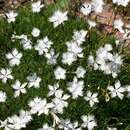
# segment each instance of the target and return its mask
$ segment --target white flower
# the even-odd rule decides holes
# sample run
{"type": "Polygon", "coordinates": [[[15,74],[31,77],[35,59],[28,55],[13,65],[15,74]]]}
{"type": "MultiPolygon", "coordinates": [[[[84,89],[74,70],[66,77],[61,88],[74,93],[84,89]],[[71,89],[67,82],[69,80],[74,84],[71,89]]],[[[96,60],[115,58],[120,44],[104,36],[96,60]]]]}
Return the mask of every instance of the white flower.
{"type": "Polygon", "coordinates": [[[42,128],[38,129],[39,130],[53,130],[55,129],[49,126],[48,126],[47,122],[46,124],[44,124],[42,128]]]}
{"type": "Polygon", "coordinates": [[[12,71],[10,69],[6,69],[2,68],[0,71],[0,79],[2,79],[2,82],[5,83],[6,83],[8,79],[13,79],[13,76],[11,75],[12,71]]]}
{"type": "Polygon", "coordinates": [[[20,39],[20,41],[21,39],[20,44],[22,44],[24,49],[26,50],[27,49],[32,49],[32,44],[31,46],[32,43],[30,39],[28,39],[27,35],[22,34],[22,35],[19,36],[14,34],[12,36],[12,41],[14,41],[16,39],[20,39]]]}
{"type": "Polygon", "coordinates": [[[128,0],[112,0],[114,4],[117,3],[117,5],[121,5],[125,7],[127,6],[130,1],[128,0]]]}
{"type": "Polygon", "coordinates": [[[14,49],[11,53],[6,54],[6,58],[8,59],[11,66],[18,65],[20,64],[20,61],[22,57],[22,53],[20,53],[16,50],[18,49],[14,49]]]}
{"type": "Polygon", "coordinates": [[[66,130],[83,130],[79,127],[78,126],[78,122],[77,121],[73,123],[71,123],[69,119],[63,120],[65,119],[62,119],[58,127],[61,129],[66,130]]]}
{"type": "Polygon", "coordinates": [[[114,28],[117,29],[122,33],[124,33],[123,27],[124,25],[123,21],[120,19],[116,19],[114,22],[114,28]]]}
{"type": "Polygon", "coordinates": [[[117,54],[113,55],[113,59],[112,60],[115,64],[122,65],[123,61],[121,56],[120,55],[116,53],[117,54]]]}
{"type": "Polygon", "coordinates": [[[88,59],[88,63],[89,65],[93,65],[95,61],[94,60],[94,56],[93,55],[89,55],[88,59]]]}
{"type": "Polygon", "coordinates": [[[77,57],[81,58],[82,56],[83,58],[83,52],[82,54],[83,49],[80,45],[85,41],[85,36],[86,38],[87,31],[83,30],[79,30],[81,31],[74,31],[73,40],[69,42],[66,42],[67,48],[67,52],[63,53],[62,58],[62,62],[65,64],[71,65],[73,62],[77,60],[77,57]]]}
{"type": "Polygon", "coordinates": [[[7,96],[5,92],[1,91],[0,92],[0,102],[5,102],[7,98],[7,96]]]}
{"type": "Polygon", "coordinates": [[[117,128],[109,127],[106,128],[109,130],[117,130],[117,128]]]}
{"type": "Polygon", "coordinates": [[[56,127],[54,126],[59,125],[60,121],[59,117],[56,115],[57,114],[52,111],[49,113],[52,115],[53,119],[53,127],[56,127]]]}
{"type": "Polygon", "coordinates": [[[58,90],[59,86],[58,82],[57,84],[54,84],[54,86],[50,85],[48,85],[49,89],[48,97],[49,96],[55,95],[58,90]]]}
{"type": "Polygon", "coordinates": [[[7,123],[7,119],[6,119],[3,121],[0,120],[0,128],[4,128],[4,130],[10,130],[10,128],[9,128],[7,123]]]}
{"type": "Polygon", "coordinates": [[[104,47],[100,47],[96,52],[96,56],[95,60],[93,55],[90,55],[88,59],[88,64],[92,66],[93,66],[94,70],[97,70],[98,69],[102,71],[106,74],[108,75],[111,74],[113,78],[116,78],[118,73],[120,72],[120,69],[123,62],[122,57],[121,55],[120,57],[120,55],[116,53],[117,54],[112,54],[112,46],[110,44],[106,44],[104,47]]]}
{"type": "Polygon", "coordinates": [[[78,56],[79,57],[83,57],[83,55],[82,50],[83,50],[81,46],[76,42],[70,41],[72,42],[68,42],[66,43],[68,51],[71,52],[73,52],[76,57],[78,56]]]}
{"type": "Polygon", "coordinates": [[[72,97],[73,99],[77,99],[79,96],[83,96],[83,94],[84,82],[82,81],[77,81],[79,80],[75,77],[74,76],[73,82],[69,83],[69,85],[68,89],[71,94],[72,92],[72,97]]]}
{"type": "Polygon", "coordinates": [[[110,44],[105,44],[104,49],[107,51],[111,51],[112,49],[112,45],[110,44]]]}
{"type": "Polygon", "coordinates": [[[42,99],[38,97],[35,98],[31,101],[29,103],[29,107],[31,108],[30,112],[32,113],[30,114],[34,114],[38,113],[38,116],[44,113],[44,114],[48,115],[49,109],[52,108],[53,105],[51,103],[47,103],[47,100],[46,99],[42,99]]]}
{"type": "Polygon", "coordinates": [[[66,70],[59,66],[60,67],[57,67],[54,71],[55,78],[58,80],[61,79],[65,79],[66,77],[65,73],[66,75],[66,70]]]}
{"type": "Polygon", "coordinates": [[[104,1],[102,0],[92,0],[92,4],[91,2],[93,10],[97,13],[101,13],[103,9],[104,3],[104,1]]]}
{"type": "Polygon", "coordinates": [[[113,58],[111,62],[110,64],[109,62],[109,67],[110,67],[113,78],[116,78],[117,77],[117,73],[120,72],[121,64],[122,66],[123,62],[122,58],[119,54],[115,54],[114,53],[113,58]]]}
{"type": "Polygon", "coordinates": [[[112,60],[113,59],[113,55],[109,52],[110,50],[111,52],[112,48],[110,44],[106,44],[104,47],[100,47],[97,51],[96,53],[97,57],[97,59],[101,59],[102,61],[105,60],[103,61],[108,60],[112,60]]]}
{"type": "Polygon", "coordinates": [[[126,88],[125,88],[128,93],[127,96],[129,99],[130,95],[130,85],[126,85],[126,88]]]}
{"type": "Polygon", "coordinates": [[[15,20],[18,15],[18,13],[13,12],[15,11],[11,11],[7,13],[6,14],[8,23],[15,22],[15,20]]]}
{"type": "Polygon", "coordinates": [[[89,3],[84,3],[81,8],[81,12],[85,15],[89,15],[91,12],[95,11],[97,13],[101,13],[103,9],[104,3],[104,1],[102,0],[93,0],[89,3]]]}
{"type": "Polygon", "coordinates": [[[45,38],[41,39],[40,39],[36,42],[39,43],[35,46],[35,50],[37,50],[39,54],[40,55],[44,55],[42,54],[47,53],[53,43],[51,43],[53,42],[49,40],[47,36],[45,38]]]}
{"type": "Polygon", "coordinates": [[[15,39],[27,39],[27,35],[24,34],[20,35],[12,34],[12,37],[10,37],[14,40],[15,39]]]}
{"type": "Polygon", "coordinates": [[[118,40],[115,41],[116,46],[118,46],[120,43],[120,41],[118,40]]]}
{"type": "Polygon", "coordinates": [[[52,100],[53,105],[54,105],[52,109],[54,112],[55,113],[63,113],[63,108],[68,106],[68,102],[66,101],[70,96],[66,94],[64,95],[63,96],[63,91],[61,90],[57,90],[55,94],[55,98],[53,99],[52,100]]]}
{"type": "Polygon", "coordinates": [[[18,79],[15,83],[15,84],[12,85],[12,87],[15,91],[14,96],[15,98],[19,96],[21,94],[19,93],[24,93],[25,94],[26,93],[26,89],[25,88],[27,84],[28,83],[23,83],[22,85],[18,79]]]}
{"type": "Polygon", "coordinates": [[[89,20],[88,19],[89,29],[91,29],[91,28],[96,26],[96,22],[89,20]]]}
{"type": "Polygon", "coordinates": [[[94,63],[94,70],[95,70],[99,69],[99,65],[96,63],[94,63]]]}
{"type": "MultiPolygon", "coordinates": [[[[26,124],[22,122],[22,121],[19,116],[15,115],[11,116],[13,117],[8,117],[7,121],[8,120],[7,128],[10,128],[9,130],[15,129],[16,130],[16,129],[19,130],[22,128],[25,128],[26,126],[26,124]]],[[[9,129],[7,129],[7,130],[8,130],[9,129]]]]}
{"type": "Polygon", "coordinates": [[[128,29],[126,29],[127,27],[125,25],[125,32],[123,35],[123,40],[127,40],[130,39],[130,28],[128,29]]]}
{"type": "Polygon", "coordinates": [[[75,56],[73,52],[65,52],[64,54],[63,52],[62,59],[62,63],[70,65],[75,61],[76,61],[77,57],[75,56]]]}
{"type": "Polygon", "coordinates": [[[80,11],[85,15],[89,15],[93,10],[92,5],[91,3],[84,3],[81,7],[80,11]]]}
{"type": "Polygon", "coordinates": [[[40,86],[41,78],[36,75],[36,73],[34,73],[34,74],[27,77],[27,79],[29,83],[28,84],[29,89],[30,88],[34,86],[35,88],[39,88],[40,86]]]}
{"type": "Polygon", "coordinates": [[[31,33],[33,37],[38,37],[40,34],[40,30],[38,28],[34,27],[31,33]]]}
{"type": "Polygon", "coordinates": [[[57,63],[57,58],[59,55],[60,54],[55,54],[54,49],[52,49],[47,53],[45,53],[45,57],[47,58],[47,63],[53,65],[57,63]]]}
{"type": "Polygon", "coordinates": [[[25,124],[26,124],[32,120],[31,113],[27,111],[21,110],[19,116],[21,120],[22,123],[25,124]]]}
{"type": "Polygon", "coordinates": [[[27,38],[25,39],[21,39],[20,43],[22,44],[24,49],[27,50],[28,49],[32,49],[32,42],[27,38]]]}
{"type": "Polygon", "coordinates": [[[64,119],[66,120],[63,119],[62,118],[58,127],[61,129],[65,130],[69,130],[72,129],[73,125],[70,121],[70,119],[64,119]]]}
{"type": "Polygon", "coordinates": [[[107,89],[111,92],[110,93],[112,98],[116,97],[116,96],[120,98],[122,100],[124,96],[124,94],[123,94],[125,90],[122,86],[121,87],[120,81],[117,81],[114,86],[116,87],[110,86],[109,85],[107,89]]]}
{"type": "Polygon", "coordinates": [[[85,38],[87,34],[87,31],[83,30],[79,30],[81,31],[74,31],[73,40],[79,44],[77,45],[81,45],[84,41],[85,42],[86,39],[85,38]]]}
{"type": "Polygon", "coordinates": [[[36,13],[35,12],[37,13],[41,11],[41,7],[42,9],[44,7],[43,3],[42,5],[40,0],[39,1],[32,3],[32,12],[36,13]]]}
{"type": "Polygon", "coordinates": [[[64,21],[67,21],[68,20],[67,13],[69,12],[65,11],[67,12],[61,12],[60,10],[56,10],[58,11],[54,12],[53,17],[52,15],[49,19],[50,22],[53,22],[54,29],[55,28],[59,25],[63,23],[64,25],[64,21]]]}
{"type": "Polygon", "coordinates": [[[78,78],[84,78],[84,76],[86,72],[86,70],[81,66],[79,66],[76,71],[76,74],[78,78]]]}
{"type": "Polygon", "coordinates": [[[87,101],[89,101],[90,106],[93,107],[94,104],[99,102],[97,96],[99,95],[97,93],[93,93],[89,91],[88,90],[87,94],[88,95],[83,98],[87,101]]]}
{"type": "Polygon", "coordinates": [[[87,126],[88,130],[90,130],[94,129],[95,126],[97,126],[97,124],[95,120],[95,117],[92,115],[85,115],[81,117],[83,121],[82,126],[84,128],[86,128],[87,126]]]}
{"type": "Polygon", "coordinates": [[[3,121],[0,121],[0,125],[1,123],[0,128],[4,128],[4,130],[19,130],[23,128],[26,128],[27,123],[31,121],[32,119],[31,114],[30,116],[30,112],[22,110],[21,110],[19,114],[19,116],[15,115],[14,115],[11,117],[9,117],[3,121]]]}
{"type": "Polygon", "coordinates": [[[82,128],[78,126],[78,122],[77,121],[72,124],[72,129],[75,130],[82,130],[82,128]]]}

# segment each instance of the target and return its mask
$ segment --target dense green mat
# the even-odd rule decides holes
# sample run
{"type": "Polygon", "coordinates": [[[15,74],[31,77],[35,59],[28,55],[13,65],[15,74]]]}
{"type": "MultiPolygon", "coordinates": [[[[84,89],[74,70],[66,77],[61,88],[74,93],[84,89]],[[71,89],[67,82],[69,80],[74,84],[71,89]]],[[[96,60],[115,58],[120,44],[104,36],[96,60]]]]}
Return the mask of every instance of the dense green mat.
{"type": "MultiPolygon", "coordinates": [[[[53,85],[58,82],[60,87],[64,92],[64,94],[68,94],[71,95],[67,88],[68,87],[68,83],[73,81],[74,76],[76,76],[75,72],[78,66],[83,66],[86,70],[85,77],[80,79],[84,81],[84,87],[83,92],[85,93],[89,90],[93,92],[98,92],[98,97],[99,103],[97,103],[92,107],[90,107],[89,102],[85,101],[83,96],[79,97],[76,99],[69,98],[67,101],[69,106],[65,108],[63,114],[57,114],[58,118],[69,119],[73,122],[77,121],[82,124],[81,116],[90,114],[94,115],[98,126],[93,129],[98,130],[107,130],[107,127],[115,127],[121,130],[130,130],[130,100],[127,96],[127,92],[126,91],[125,96],[121,101],[118,97],[114,98],[111,98],[110,101],[106,102],[105,97],[108,85],[114,85],[117,80],[119,80],[123,86],[130,84],[130,58],[129,54],[126,49],[121,49],[120,46],[116,47],[115,42],[116,39],[111,35],[105,35],[98,32],[96,28],[89,30],[89,26],[85,20],[73,16],[72,12],[68,13],[68,21],[65,22],[64,25],[60,25],[56,28],[54,28],[52,23],[49,22],[48,18],[52,16],[54,11],[59,9],[64,11],[69,8],[67,0],[59,0],[56,4],[52,4],[43,8],[40,13],[32,13],[30,3],[29,1],[25,6],[21,7],[17,10],[18,14],[15,23],[8,23],[6,19],[0,19],[0,68],[11,68],[14,79],[12,80],[8,80],[6,84],[0,80],[0,90],[6,92],[7,96],[6,102],[0,103],[0,120],[4,120],[8,117],[10,117],[14,115],[18,115],[21,109],[27,110],[29,111],[30,109],[28,105],[29,101],[36,97],[46,98],[48,103],[52,101],[52,97],[47,97],[48,91],[48,85],[53,85]],[[91,53],[95,55],[99,47],[103,46],[108,43],[111,44],[114,52],[121,54],[123,57],[123,64],[120,72],[116,78],[114,78],[110,75],[105,75],[102,71],[98,70],[93,70],[93,68],[88,65],[88,57],[91,53]],[[41,39],[46,36],[53,42],[52,48],[54,49],[56,54],[59,54],[55,65],[51,65],[47,64],[47,60],[44,55],[38,55],[38,52],[33,48],[30,50],[25,50],[18,39],[14,41],[11,40],[12,34],[22,35],[23,34],[28,35],[28,37],[32,42],[32,46],[35,46],[37,43],[37,39],[41,39]],[[88,30],[88,34],[86,37],[86,41],[82,44],[83,50],[83,58],[77,58],[77,60],[70,65],[63,64],[61,60],[63,53],[67,51],[66,42],[71,41],[73,36],[73,32],[83,30],[88,30]],[[14,98],[14,91],[12,87],[16,80],[18,80],[22,83],[27,82],[26,76],[35,73],[42,79],[39,88],[27,88],[26,86],[27,93],[23,94],[16,98],[14,98]],[[9,61],[6,57],[6,54],[12,51],[15,47],[23,55],[20,62],[19,66],[10,67],[9,61]],[[54,74],[54,70],[59,66],[63,67],[67,71],[65,80],[56,80],[54,74]],[[31,34],[33,27],[36,27],[40,29],[40,35],[38,38],[34,38],[31,34]]],[[[48,123],[51,127],[53,123],[53,118],[51,114],[47,115],[43,114],[39,115],[35,114],[31,116],[33,117],[32,121],[28,123],[26,128],[23,128],[23,130],[36,130],[42,127],[43,124],[48,123]]],[[[56,125],[55,130],[60,129],[56,125]]],[[[87,130],[87,127],[82,129],[87,130]]]]}

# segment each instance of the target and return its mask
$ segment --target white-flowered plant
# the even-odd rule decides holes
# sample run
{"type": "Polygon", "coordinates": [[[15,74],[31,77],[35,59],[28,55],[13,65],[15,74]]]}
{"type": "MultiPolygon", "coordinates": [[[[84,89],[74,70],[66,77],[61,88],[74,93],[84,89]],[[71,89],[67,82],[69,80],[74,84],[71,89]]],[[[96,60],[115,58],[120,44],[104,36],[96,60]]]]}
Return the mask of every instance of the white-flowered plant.
{"type": "Polygon", "coordinates": [[[130,97],[130,85],[126,85],[126,88],[125,89],[128,93],[128,95],[126,96],[130,97]]]}
{"type": "Polygon", "coordinates": [[[56,85],[55,83],[52,87],[52,85],[48,85],[49,91],[48,96],[51,96],[56,95],[57,91],[59,91],[59,84],[57,83],[56,85]]]}
{"type": "Polygon", "coordinates": [[[56,28],[58,25],[63,24],[64,24],[64,22],[68,20],[67,12],[68,13],[67,11],[63,12],[59,11],[61,10],[56,10],[58,11],[55,11],[53,15],[49,18],[49,21],[53,23],[54,28],[56,28]]]}
{"type": "Polygon", "coordinates": [[[8,23],[15,22],[16,18],[18,15],[19,14],[13,11],[8,11],[10,12],[6,13],[8,23]]]}
{"type": "Polygon", "coordinates": [[[63,68],[59,66],[54,70],[55,79],[60,80],[61,79],[65,79],[66,77],[66,70],[63,68]]]}
{"type": "Polygon", "coordinates": [[[5,92],[1,91],[0,92],[0,102],[6,102],[7,96],[5,92]]]}
{"type": "Polygon", "coordinates": [[[123,35],[123,39],[126,40],[130,39],[130,25],[129,25],[125,28],[124,32],[125,30],[125,33],[123,35]]]}
{"type": "Polygon", "coordinates": [[[93,10],[97,13],[101,13],[103,11],[104,1],[102,0],[92,0],[92,4],[93,10]]]}
{"type": "Polygon", "coordinates": [[[120,69],[123,63],[122,56],[117,53],[114,54],[110,51],[112,51],[112,46],[110,44],[106,44],[104,47],[100,47],[96,52],[96,57],[95,59],[93,55],[89,55],[88,60],[88,64],[92,66],[93,66],[94,70],[100,70],[104,72],[105,74],[109,75],[111,74],[113,78],[116,78],[118,74],[120,71],[120,69]]]}
{"type": "Polygon", "coordinates": [[[11,69],[7,69],[9,68],[5,69],[3,67],[0,71],[0,78],[4,84],[5,83],[6,83],[8,79],[14,79],[11,73],[12,73],[11,69]]]}
{"type": "Polygon", "coordinates": [[[71,65],[72,63],[72,62],[76,61],[77,58],[76,57],[73,53],[74,52],[65,52],[64,54],[63,52],[62,58],[62,62],[65,64],[71,65]]]}
{"type": "MultiPolygon", "coordinates": [[[[79,17],[73,18],[73,8],[71,12],[68,7],[62,8],[62,6],[66,6],[62,0],[56,1],[52,5],[52,10],[45,4],[53,1],[31,0],[30,11],[24,7],[20,10],[25,10],[24,14],[27,18],[22,18],[19,11],[7,11],[3,17],[8,21],[0,20],[1,29],[0,38],[1,55],[2,57],[0,61],[0,99],[1,109],[0,129],[5,130],[20,130],[24,129],[51,130],[59,129],[64,130],[91,130],[98,129],[117,130],[118,125],[122,125],[124,121],[120,122],[121,120],[116,117],[117,121],[114,125],[108,124],[111,120],[107,119],[100,114],[102,110],[103,105],[100,105],[100,99],[104,98],[106,104],[111,100],[122,99],[119,101],[128,101],[130,97],[130,85],[121,85],[119,72],[122,70],[124,60],[124,64],[127,59],[123,60],[123,49],[117,47],[124,46],[124,41],[130,40],[130,24],[125,24],[123,18],[115,17],[110,28],[113,28],[112,32],[117,31],[122,37],[122,39],[116,39],[113,45],[110,38],[110,45],[106,40],[108,36],[102,38],[99,34],[93,35],[93,31],[97,31],[95,27],[100,27],[98,20],[98,17],[102,19],[106,18],[108,16],[103,16],[106,6],[107,1],[99,0],[83,1],[79,2],[79,7],[75,8],[77,11],[76,16],[82,16],[83,26],[82,28],[82,23],[78,22],[79,17]],[[12,100],[16,100],[16,105],[14,101],[14,107],[18,104],[19,99],[23,103],[27,101],[28,102],[27,106],[25,105],[26,110],[20,108],[19,112],[17,112],[19,107],[11,108],[12,100]],[[95,115],[93,113],[97,112],[98,106],[101,106],[101,111],[95,115]],[[34,116],[41,117],[40,122],[36,120],[34,116]],[[97,19],[97,21],[95,21],[90,17],[94,15],[97,19]],[[13,96],[9,94],[10,89],[14,91],[13,96]],[[96,74],[102,78],[104,76],[103,83],[101,78],[96,76],[96,74]],[[93,90],[93,84],[97,90],[93,90]],[[4,21],[6,26],[3,30],[4,21]],[[71,25],[71,20],[75,22],[71,25]],[[108,86],[101,86],[106,84],[108,83],[108,86]],[[34,122],[31,124],[31,123],[34,117],[34,122]],[[15,114],[12,112],[16,109],[15,114]],[[30,124],[32,127],[27,128],[30,124]],[[28,23],[32,21],[32,25],[28,23]],[[4,114],[4,109],[7,113],[4,114]],[[43,124],[43,127],[38,125],[43,124]],[[84,104],[81,103],[83,99],[84,104]],[[30,32],[26,32],[27,29],[30,32]],[[8,44],[5,44],[10,40],[8,44]],[[111,84],[114,83],[113,87],[111,84]],[[24,29],[24,24],[26,25],[24,29]]],[[[130,0],[112,0],[111,3],[123,6],[125,13],[125,7],[129,5],[130,0]]],[[[121,80],[129,82],[129,77],[124,80],[124,76],[121,80]]],[[[110,115],[112,119],[114,117],[110,115]]]]}
{"type": "Polygon", "coordinates": [[[124,33],[124,29],[123,28],[124,24],[122,20],[121,19],[117,19],[115,20],[114,21],[114,28],[119,30],[121,33],[124,33]]]}
{"type": "Polygon", "coordinates": [[[85,100],[89,102],[89,103],[92,108],[94,104],[99,102],[97,97],[98,95],[98,93],[93,93],[89,91],[88,91],[85,97],[84,98],[85,100]]]}
{"type": "Polygon", "coordinates": [[[89,130],[93,130],[95,126],[96,128],[97,124],[94,116],[92,115],[83,115],[81,118],[83,122],[82,125],[83,128],[87,128],[89,130]]]}
{"type": "Polygon", "coordinates": [[[46,99],[42,99],[39,97],[35,97],[34,99],[29,102],[29,104],[28,104],[31,109],[30,108],[30,113],[33,114],[38,114],[38,116],[39,116],[44,113],[46,115],[50,114],[49,113],[49,109],[53,107],[53,104],[51,103],[47,103],[47,100],[46,99]]]}
{"type": "Polygon", "coordinates": [[[83,57],[83,52],[82,52],[83,50],[82,45],[84,41],[85,43],[85,38],[87,34],[87,31],[83,30],[79,30],[81,31],[74,31],[73,40],[69,42],[66,42],[67,48],[67,52],[63,53],[62,58],[62,62],[65,64],[71,65],[74,61],[76,61],[78,57],[81,58],[83,57]]]}
{"type": "Polygon", "coordinates": [[[78,78],[84,78],[86,71],[82,66],[79,66],[76,71],[76,74],[78,78]]]}
{"type": "Polygon", "coordinates": [[[82,52],[83,50],[80,45],[75,42],[71,41],[73,42],[67,42],[66,44],[69,52],[72,52],[75,57],[79,56],[77,57],[83,57],[83,53],[82,52]]]}
{"type": "Polygon", "coordinates": [[[101,13],[103,10],[103,6],[105,5],[103,0],[92,0],[91,2],[87,2],[82,5],[80,10],[83,14],[87,16],[91,13],[93,12],[97,13],[101,13]]]}
{"type": "Polygon", "coordinates": [[[15,41],[16,39],[20,40],[20,43],[26,51],[27,50],[30,49],[28,50],[32,49],[32,43],[30,39],[29,39],[27,35],[23,34],[19,36],[20,35],[13,34],[12,37],[12,41],[15,41]]]}
{"type": "Polygon", "coordinates": [[[125,7],[127,6],[130,1],[128,0],[112,0],[114,4],[121,5],[125,7]]]}
{"type": "Polygon", "coordinates": [[[22,53],[19,53],[17,49],[13,49],[11,53],[7,53],[6,56],[6,57],[9,61],[10,66],[13,66],[21,64],[20,63],[20,61],[22,57],[22,53]]]}
{"type": "Polygon", "coordinates": [[[52,47],[50,46],[54,43],[53,42],[49,40],[47,36],[42,39],[38,39],[37,41],[37,45],[35,45],[35,50],[38,51],[38,54],[41,55],[48,53],[50,48],[52,47]]]}
{"type": "Polygon", "coordinates": [[[32,117],[30,112],[29,111],[21,110],[19,113],[20,118],[22,123],[26,124],[32,120],[32,117]]]}
{"type": "Polygon", "coordinates": [[[40,34],[40,30],[38,28],[34,27],[31,33],[33,37],[38,37],[40,34]]]}
{"type": "Polygon", "coordinates": [[[78,43],[78,45],[82,45],[84,41],[85,43],[86,39],[86,36],[88,31],[84,30],[79,30],[81,31],[74,31],[73,38],[74,41],[78,43]]]}
{"type": "Polygon", "coordinates": [[[19,96],[20,96],[21,93],[25,94],[27,92],[25,87],[27,86],[27,83],[20,84],[22,83],[18,80],[16,80],[16,82],[12,85],[12,89],[13,88],[15,92],[14,91],[14,96],[15,98],[19,96]]]}
{"type": "Polygon", "coordinates": [[[42,4],[40,0],[37,1],[32,3],[32,12],[37,13],[39,13],[44,6],[44,4],[42,4]]]}
{"type": "Polygon", "coordinates": [[[75,99],[76,99],[80,96],[83,96],[83,94],[84,82],[81,80],[77,81],[79,80],[75,77],[74,77],[73,81],[69,83],[69,85],[68,89],[71,94],[72,94],[72,98],[75,99]]]}
{"type": "Polygon", "coordinates": [[[39,130],[54,130],[54,128],[49,126],[47,123],[45,124],[44,124],[42,128],[38,129],[39,130]]]}
{"type": "Polygon", "coordinates": [[[93,11],[92,4],[90,3],[84,3],[81,7],[81,12],[85,15],[87,16],[88,15],[93,11]]]}
{"type": "Polygon", "coordinates": [[[19,112],[19,117],[18,115],[14,115],[10,117],[9,117],[3,121],[0,121],[0,128],[4,128],[4,130],[19,130],[23,128],[26,128],[26,126],[32,119],[30,112],[22,110],[19,112]]]}
{"type": "Polygon", "coordinates": [[[107,127],[107,130],[117,130],[117,128],[111,127],[107,127]]]}
{"type": "Polygon", "coordinates": [[[108,89],[110,94],[112,98],[118,97],[122,100],[124,96],[125,88],[122,86],[121,85],[120,81],[117,81],[114,86],[108,86],[108,88],[106,89],[108,89]]]}
{"type": "Polygon", "coordinates": [[[52,111],[55,113],[61,113],[62,114],[63,113],[63,109],[68,106],[68,102],[67,101],[70,97],[70,96],[66,94],[64,95],[62,90],[58,90],[57,92],[56,90],[55,96],[56,97],[52,99],[53,106],[52,111]]]}
{"type": "Polygon", "coordinates": [[[97,25],[95,21],[89,20],[88,19],[89,29],[90,29],[94,27],[96,27],[96,25],[97,25]]]}
{"type": "Polygon", "coordinates": [[[35,73],[27,77],[28,84],[28,88],[34,87],[35,88],[39,88],[40,86],[41,78],[36,75],[38,74],[35,73]]]}
{"type": "Polygon", "coordinates": [[[54,50],[55,49],[51,49],[48,53],[45,53],[45,57],[47,58],[47,64],[54,65],[57,63],[57,59],[59,55],[60,54],[56,54],[54,50]]]}
{"type": "Polygon", "coordinates": [[[58,129],[69,130],[82,130],[81,127],[80,128],[77,121],[73,123],[68,119],[64,120],[65,119],[62,119],[58,127],[60,128],[58,129]]]}

